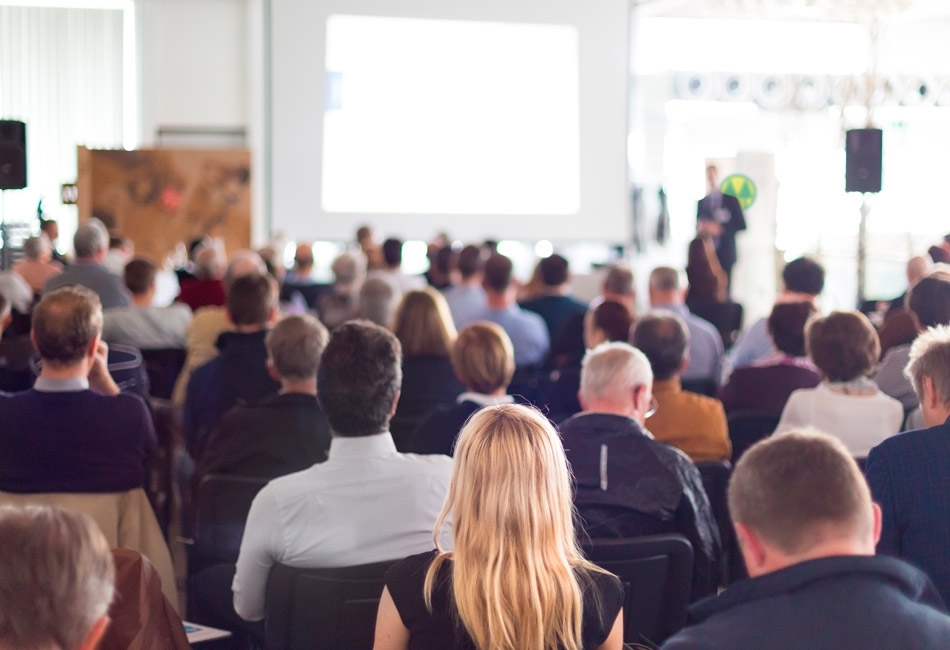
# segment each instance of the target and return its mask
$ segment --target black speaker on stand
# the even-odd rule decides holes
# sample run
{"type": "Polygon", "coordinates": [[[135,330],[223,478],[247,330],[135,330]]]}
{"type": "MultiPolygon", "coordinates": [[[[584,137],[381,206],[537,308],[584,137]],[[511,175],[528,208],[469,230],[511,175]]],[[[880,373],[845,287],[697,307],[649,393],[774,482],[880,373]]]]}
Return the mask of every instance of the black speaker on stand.
{"type": "Polygon", "coordinates": [[[12,262],[5,211],[5,207],[2,196],[4,191],[9,190],[24,189],[27,185],[26,156],[26,125],[23,121],[9,120],[0,120],[0,233],[3,239],[2,256],[0,260],[3,269],[8,269],[12,262]]]}
{"type": "Polygon", "coordinates": [[[861,218],[859,227],[857,268],[858,280],[857,302],[859,306],[865,301],[866,245],[867,218],[870,211],[867,194],[880,192],[882,184],[882,130],[873,128],[847,130],[846,135],[846,192],[862,192],[861,218]]]}

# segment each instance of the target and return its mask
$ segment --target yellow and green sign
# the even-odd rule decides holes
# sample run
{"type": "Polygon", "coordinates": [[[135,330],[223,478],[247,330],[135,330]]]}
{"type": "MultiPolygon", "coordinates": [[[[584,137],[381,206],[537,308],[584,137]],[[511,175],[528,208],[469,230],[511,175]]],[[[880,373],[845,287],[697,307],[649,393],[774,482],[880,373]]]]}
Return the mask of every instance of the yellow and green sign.
{"type": "Polygon", "coordinates": [[[723,194],[727,194],[736,197],[739,201],[742,209],[746,210],[755,202],[757,195],[757,189],[755,184],[750,177],[742,174],[732,174],[723,179],[720,185],[720,190],[723,194]]]}

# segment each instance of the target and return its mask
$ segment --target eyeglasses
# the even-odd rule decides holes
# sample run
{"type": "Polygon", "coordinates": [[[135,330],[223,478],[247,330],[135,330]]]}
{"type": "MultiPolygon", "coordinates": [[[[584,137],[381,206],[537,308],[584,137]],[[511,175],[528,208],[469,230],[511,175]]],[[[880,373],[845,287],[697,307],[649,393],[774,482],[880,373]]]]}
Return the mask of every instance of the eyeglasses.
{"type": "Polygon", "coordinates": [[[651,401],[649,409],[645,412],[644,418],[648,418],[655,414],[658,409],[658,404],[655,398],[651,396],[651,401]]]}

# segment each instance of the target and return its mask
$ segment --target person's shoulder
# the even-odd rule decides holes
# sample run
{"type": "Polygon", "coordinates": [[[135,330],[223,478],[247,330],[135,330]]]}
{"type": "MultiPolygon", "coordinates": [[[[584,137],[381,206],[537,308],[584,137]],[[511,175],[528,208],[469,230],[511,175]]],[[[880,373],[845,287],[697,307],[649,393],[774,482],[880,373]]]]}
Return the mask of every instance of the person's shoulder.
{"type": "Polygon", "coordinates": [[[401,580],[422,574],[423,576],[438,554],[437,550],[434,549],[429,551],[408,556],[394,563],[386,572],[385,577],[387,583],[392,579],[401,580]]]}
{"type": "Polygon", "coordinates": [[[874,447],[869,454],[878,458],[885,457],[893,458],[917,455],[923,453],[927,453],[950,435],[950,425],[944,424],[933,427],[902,432],[887,438],[874,447]]]}
{"type": "Polygon", "coordinates": [[[691,335],[694,335],[698,332],[710,339],[717,339],[721,341],[721,336],[715,326],[705,319],[690,312],[685,319],[687,324],[691,331],[691,335]]]}
{"type": "Polygon", "coordinates": [[[393,456],[394,460],[412,465],[416,474],[420,476],[426,475],[446,478],[451,475],[453,460],[448,455],[436,454],[398,453],[393,456]]]}

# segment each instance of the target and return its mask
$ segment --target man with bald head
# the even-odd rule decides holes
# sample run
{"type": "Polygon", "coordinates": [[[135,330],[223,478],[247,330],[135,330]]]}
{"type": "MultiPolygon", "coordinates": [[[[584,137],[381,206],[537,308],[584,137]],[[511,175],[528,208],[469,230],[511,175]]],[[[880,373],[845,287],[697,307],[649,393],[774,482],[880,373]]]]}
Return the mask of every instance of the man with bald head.
{"type": "Polygon", "coordinates": [[[705,600],[690,607],[688,627],[664,643],[663,650],[714,650],[732,648],[767,648],[771,650],[797,650],[801,648],[868,648],[895,650],[906,648],[944,648],[950,639],[950,619],[931,581],[919,570],[894,558],[873,555],[881,529],[881,511],[871,500],[869,489],[851,455],[838,439],[816,432],[794,432],[768,438],[749,449],[736,465],[729,487],[729,506],[750,579],[734,584],[719,597],[705,600]]]}

